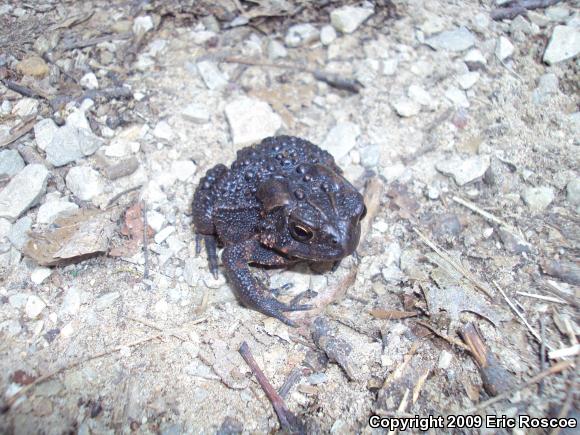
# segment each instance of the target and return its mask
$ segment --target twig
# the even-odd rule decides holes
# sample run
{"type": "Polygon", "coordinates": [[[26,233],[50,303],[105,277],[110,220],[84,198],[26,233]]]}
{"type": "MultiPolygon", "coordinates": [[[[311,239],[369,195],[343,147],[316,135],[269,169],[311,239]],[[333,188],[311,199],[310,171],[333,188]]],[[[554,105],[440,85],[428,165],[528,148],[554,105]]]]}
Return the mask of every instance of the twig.
{"type": "MultiPolygon", "coordinates": [[[[405,412],[406,409],[408,404],[408,399],[410,391],[408,388],[405,391],[405,392],[397,409],[397,412],[400,413],[405,412]]],[[[388,435],[395,435],[398,431],[398,429],[393,429],[389,430],[388,435]]]]}
{"type": "Polygon", "coordinates": [[[577,344],[572,346],[555,350],[549,352],[548,355],[550,359],[555,359],[575,356],[580,354],[580,344],[577,344]]]}
{"type": "Polygon", "coordinates": [[[490,15],[493,20],[513,19],[519,15],[526,14],[528,9],[529,10],[548,7],[560,2],[562,0],[521,0],[515,2],[509,6],[492,10],[490,15]]]}
{"type": "Polygon", "coordinates": [[[41,383],[61,373],[90,361],[119,351],[125,348],[137,346],[152,340],[163,338],[166,333],[157,333],[152,335],[142,338],[126,344],[120,345],[87,357],[78,359],[78,360],[68,364],[36,378],[33,382],[25,386],[8,399],[0,409],[0,414],[8,412],[16,400],[41,383]]]}
{"type": "Polygon", "coordinates": [[[25,97],[32,98],[39,98],[48,99],[48,96],[44,93],[40,91],[24,86],[12,81],[4,79],[3,82],[6,87],[12,91],[16,92],[25,97]]]}
{"type": "MultiPolygon", "coordinates": [[[[540,370],[543,371],[545,370],[546,360],[545,336],[545,322],[543,316],[540,319],[540,335],[541,339],[540,346],[540,370]]],[[[540,381],[538,385],[538,395],[541,396],[543,395],[543,381],[540,381]]]]}
{"type": "Polygon", "coordinates": [[[476,327],[473,323],[467,323],[460,331],[461,336],[470,349],[471,356],[475,359],[479,369],[485,391],[491,396],[495,396],[509,389],[514,382],[505,368],[501,365],[497,359],[485,344],[482,336],[476,327]]]}
{"type": "Polygon", "coordinates": [[[469,352],[471,351],[470,347],[465,344],[459,340],[441,333],[432,326],[425,322],[417,321],[416,323],[428,329],[434,333],[434,334],[443,339],[449,343],[458,347],[465,351],[469,352]]]}
{"type": "Polygon", "coordinates": [[[503,220],[486,211],[482,209],[472,202],[466,200],[457,196],[453,196],[451,199],[455,202],[462,205],[479,214],[489,221],[490,221],[504,227],[509,230],[515,232],[513,227],[503,220]]]}
{"type": "Polygon", "coordinates": [[[140,189],[143,185],[139,185],[135,186],[120,192],[111,198],[108,202],[105,208],[106,209],[110,208],[115,202],[123,196],[127,194],[135,191],[140,189]]]}
{"type": "MultiPolygon", "coordinates": [[[[493,284],[502,295],[514,313],[519,317],[530,332],[538,342],[538,344],[542,342],[541,338],[537,331],[533,328],[508,297],[501,287],[497,283],[497,282],[492,280],[493,284]]],[[[550,345],[546,344],[546,347],[550,350],[554,350],[550,345]]]]}
{"type": "Polygon", "coordinates": [[[516,294],[524,296],[541,300],[549,302],[552,302],[562,304],[567,304],[568,302],[558,298],[554,298],[552,297],[539,295],[525,292],[521,292],[519,290],[516,294]]]}
{"type": "Polygon", "coordinates": [[[262,67],[286,69],[290,70],[306,72],[312,74],[315,79],[322,81],[335,88],[348,91],[354,93],[359,93],[363,85],[357,80],[344,77],[313,68],[298,65],[279,63],[264,62],[255,60],[232,57],[224,57],[221,61],[229,63],[234,63],[251,66],[258,66],[262,67]]]}
{"type": "Polygon", "coordinates": [[[306,433],[302,423],[287,407],[283,399],[273,387],[268,380],[256,362],[246,342],[244,342],[240,345],[239,352],[250,368],[264,392],[272,404],[280,422],[281,428],[291,433],[306,433]]]}
{"type": "Polygon", "coordinates": [[[575,364],[570,361],[562,361],[539,373],[527,381],[517,386],[513,389],[481,403],[473,407],[461,412],[464,414],[473,414],[515,394],[520,391],[539,382],[547,377],[558,374],[571,367],[575,364]]]}
{"type": "Polygon", "coordinates": [[[279,395],[283,398],[285,398],[289,392],[293,387],[300,379],[302,375],[302,371],[297,367],[294,367],[290,373],[282,386],[278,391],[279,395]]]}
{"type": "Polygon", "coordinates": [[[184,336],[179,334],[179,332],[173,330],[161,328],[161,327],[155,324],[144,319],[128,316],[128,319],[144,325],[157,330],[169,336],[172,336],[182,341],[188,341],[188,339],[184,336]]]}
{"type": "Polygon", "coordinates": [[[106,35],[89,39],[76,41],[63,45],[62,50],[65,51],[71,50],[73,49],[84,48],[113,40],[120,40],[129,39],[132,34],[130,33],[124,33],[120,34],[114,34],[106,35]]]}
{"type": "Polygon", "coordinates": [[[25,121],[18,126],[12,129],[10,135],[5,139],[0,142],[0,148],[9,145],[15,141],[19,139],[31,131],[36,123],[34,115],[31,119],[25,121]]]}
{"type": "MultiPolygon", "coordinates": [[[[142,213],[143,227],[142,240],[143,244],[144,264],[143,280],[148,280],[149,276],[149,263],[148,240],[147,233],[148,228],[147,215],[147,205],[145,199],[142,202],[142,213]]],[[[150,287],[146,282],[146,286],[149,291],[150,287]]]]}
{"type": "Polygon", "coordinates": [[[562,290],[560,288],[555,282],[550,280],[545,281],[540,283],[544,289],[553,294],[564,300],[576,308],[580,308],[580,304],[577,299],[572,295],[568,294],[562,290]]]}
{"type": "MultiPolygon", "coordinates": [[[[558,415],[558,419],[562,419],[567,417],[571,409],[574,400],[574,396],[578,394],[578,385],[577,374],[575,371],[571,371],[569,374],[566,398],[558,415]]],[[[561,428],[556,428],[550,432],[550,435],[557,435],[561,432],[561,428]]],[[[576,364],[580,362],[577,358],[576,364]]]]}
{"type": "Polygon", "coordinates": [[[490,290],[485,286],[474,278],[469,271],[467,271],[463,265],[459,263],[450,255],[444,249],[440,248],[433,242],[424,235],[417,228],[413,228],[414,232],[419,235],[423,242],[432,249],[448,263],[458,272],[462,274],[465,278],[477,288],[486,294],[489,298],[493,299],[490,290]]]}

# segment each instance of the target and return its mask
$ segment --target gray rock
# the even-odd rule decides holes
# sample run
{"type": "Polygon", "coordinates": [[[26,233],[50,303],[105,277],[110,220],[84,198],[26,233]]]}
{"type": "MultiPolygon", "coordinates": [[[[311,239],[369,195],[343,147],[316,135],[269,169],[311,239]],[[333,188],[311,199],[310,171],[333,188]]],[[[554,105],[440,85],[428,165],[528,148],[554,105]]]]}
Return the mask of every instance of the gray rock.
{"type": "Polygon", "coordinates": [[[307,23],[290,26],[285,37],[285,43],[287,47],[294,48],[307,45],[319,39],[319,31],[314,25],[307,23]]]}
{"type": "Polygon", "coordinates": [[[451,86],[445,93],[445,97],[450,101],[457,107],[464,107],[466,108],[470,106],[469,102],[464,91],[457,88],[458,87],[451,86]]]}
{"type": "Polygon", "coordinates": [[[55,200],[57,201],[50,201],[43,204],[39,207],[37,215],[37,223],[42,224],[50,224],[58,218],[58,217],[71,214],[75,212],[79,208],[77,204],[66,201],[55,200]]]}
{"type": "Polygon", "coordinates": [[[81,294],[80,290],[75,287],[70,287],[66,292],[64,296],[63,302],[60,310],[61,314],[68,315],[75,315],[79,311],[81,304],[81,294]]]}
{"type": "Polygon", "coordinates": [[[422,106],[431,107],[435,107],[435,102],[429,93],[425,89],[420,86],[416,85],[410,85],[407,92],[408,97],[415,102],[422,106]]]}
{"type": "Polygon", "coordinates": [[[208,89],[213,90],[219,90],[225,88],[228,84],[228,80],[226,76],[221,71],[216,63],[209,61],[202,61],[197,63],[197,68],[199,73],[208,89]]]}
{"type": "Polygon", "coordinates": [[[337,30],[343,33],[352,33],[367,19],[374,13],[374,9],[369,7],[364,7],[344,6],[331,11],[330,17],[332,26],[337,30]]]}
{"type": "Polygon", "coordinates": [[[282,125],[282,120],[280,116],[272,110],[269,104],[259,100],[247,97],[241,97],[227,104],[225,108],[225,114],[231,130],[233,144],[238,149],[245,145],[256,143],[265,138],[276,134],[282,125]]]}
{"type": "Polygon", "coordinates": [[[32,164],[27,166],[14,176],[8,184],[0,193],[0,217],[13,221],[20,217],[25,211],[36,204],[45,192],[49,175],[49,171],[41,164],[32,164]]]}
{"type": "Polygon", "coordinates": [[[190,160],[180,160],[178,161],[174,161],[171,166],[171,174],[175,176],[178,180],[182,181],[186,181],[194,175],[196,170],[196,165],[190,160]]]}
{"type": "Polygon", "coordinates": [[[79,81],[79,83],[83,88],[88,89],[98,89],[99,85],[98,80],[95,74],[91,72],[89,72],[84,75],[79,81]]]}
{"type": "Polygon", "coordinates": [[[537,212],[546,209],[553,200],[555,196],[555,193],[553,188],[549,186],[541,186],[537,187],[529,187],[524,190],[521,195],[524,202],[527,204],[531,211],[537,212]]]}
{"type": "Polygon", "coordinates": [[[22,250],[25,244],[29,240],[28,232],[32,225],[32,218],[28,216],[24,216],[18,220],[13,224],[9,234],[8,233],[8,238],[14,247],[20,251],[22,250]]]}
{"type": "Polygon", "coordinates": [[[513,19],[510,25],[510,33],[514,34],[515,33],[520,32],[527,35],[532,33],[532,24],[521,15],[519,15],[513,19]]]}
{"type": "Polygon", "coordinates": [[[480,77],[480,73],[476,71],[472,71],[461,75],[457,77],[457,81],[461,89],[465,90],[469,89],[476,84],[480,77]]]}
{"type": "Polygon", "coordinates": [[[509,39],[503,36],[499,36],[495,49],[495,54],[497,58],[501,61],[503,61],[508,58],[512,56],[515,50],[514,46],[509,39]]]}
{"type": "Polygon", "coordinates": [[[459,27],[459,28],[452,30],[442,32],[426,40],[426,44],[437,50],[458,51],[463,51],[473,46],[476,41],[474,36],[466,27],[459,27]]]}
{"type": "Polygon", "coordinates": [[[371,145],[364,147],[361,151],[361,164],[366,168],[372,169],[376,167],[379,163],[381,155],[381,147],[378,145],[371,145]]]}
{"type": "Polygon", "coordinates": [[[464,57],[464,61],[470,70],[480,69],[484,67],[487,63],[486,59],[480,50],[476,49],[471,49],[473,50],[468,51],[464,57]]]}
{"type": "Polygon", "coordinates": [[[557,76],[553,73],[549,73],[542,75],[538,81],[538,87],[532,91],[532,99],[535,104],[540,105],[544,104],[553,96],[558,94],[559,90],[559,81],[557,76]]]}
{"type": "Polygon", "coordinates": [[[320,32],[320,40],[323,45],[327,46],[329,45],[336,40],[337,36],[337,34],[333,26],[329,25],[325,25],[327,26],[323,26],[320,32]]]}
{"type": "Polygon", "coordinates": [[[39,267],[35,269],[34,269],[31,274],[31,281],[35,284],[39,285],[47,278],[51,275],[52,271],[52,269],[45,267],[39,267]]]}
{"type": "Polygon", "coordinates": [[[348,122],[344,122],[336,125],[330,130],[321,146],[322,149],[326,150],[334,156],[338,161],[347,155],[351,149],[355,147],[357,139],[360,134],[360,127],[354,123],[348,122]]]}
{"type": "Polygon", "coordinates": [[[77,110],[71,113],[67,119],[65,125],[55,130],[51,126],[49,121],[44,120],[40,130],[44,136],[39,140],[37,136],[37,144],[40,148],[45,147],[46,155],[47,160],[55,166],[62,166],[90,155],[94,154],[104,143],[102,139],[92,133],[83,111],[77,110]]]}
{"type": "Polygon", "coordinates": [[[390,76],[395,74],[397,70],[398,64],[398,60],[393,58],[394,59],[387,59],[383,60],[383,67],[382,71],[384,75],[390,76]]]}
{"type": "Polygon", "coordinates": [[[40,121],[35,124],[34,129],[35,137],[38,148],[44,151],[49,144],[54,140],[54,137],[59,128],[51,118],[47,118],[40,121]]]}
{"type": "Polygon", "coordinates": [[[104,180],[98,172],[89,167],[82,167],[78,166],[70,169],[65,178],[66,185],[71,192],[79,199],[85,201],[89,201],[94,197],[102,193],[104,188],[104,180]]]}
{"type": "Polygon", "coordinates": [[[181,113],[184,118],[190,121],[200,124],[207,123],[210,119],[210,114],[206,107],[203,105],[195,103],[191,103],[183,109],[181,113]]]}
{"type": "Polygon", "coordinates": [[[474,156],[466,159],[462,159],[457,156],[453,156],[452,158],[438,162],[435,166],[437,170],[446,175],[452,176],[457,184],[461,186],[482,177],[490,166],[490,156],[474,156]]]}
{"type": "Polygon", "coordinates": [[[120,293],[118,291],[114,291],[114,292],[107,293],[103,295],[96,299],[96,308],[99,312],[105,309],[111,305],[120,297],[120,293]]]}
{"type": "Polygon", "coordinates": [[[170,141],[174,136],[173,130],[167,121],[161,120],[156,125],[152,132],[154,136],[158,139],[170,141]]]}
{"type": "Polygon", "coordinates": [[[567,200],[572,204],[578,206],[580,205],[580,178],[576,178],[568,182],[566,188],[567,196],[567,200]]]}
{"type": "Polygon", "coordinates": [[[308,383],[312,385],[318,385],[323,383],[327,381],[329,376],[324,373],[315,373],[307,377],[307,379],[308,383]]]}
{"type": "Polygon", "coordinates": [[[274,60],[287,57],[288,53],[288,52],[285,46],[280,42],[276,40],[271,40],[268,45],[268,57],[272,60],[274,60]]]}
{"type": "Polygon", "coordinates": [[[17,150],[2,150],[0,153],[0,176],[8,176],[10,177],[21,171],[25,165],[24,161],[20,155],[17,150]]]}
{"type": "Polygon", "coordinates": [[[397,100],[393,101],[392,105],[395,111],[399,116],[404,117],[410,117],[415,116],[419,113],[421,109],[421,105],[415,101],[406,97],[404,97],[397,100]]]}
{"type": "Polygon", "coordinates": [[[580,28],[571,26],[565,26],[559,25],[554,28],[552,35],[543,56],[543,61],[548,64],[551,65],[574,57],[580,53],[580,28]]]}
{"type": "Polygon", "coordinates": [[[34,319],[39,316],[46,306],[46,303],[36,295],[30,295],[27,300],[25,307],[25,313],[30,319],[34,319]]]}
{"type": "Polygon", "coordinates": [[[148,15],[144,16],[139,16],[134,19],[132,29],[135,35],[141,36],[154,28],[154,23],[152,17],[148,15]]]}

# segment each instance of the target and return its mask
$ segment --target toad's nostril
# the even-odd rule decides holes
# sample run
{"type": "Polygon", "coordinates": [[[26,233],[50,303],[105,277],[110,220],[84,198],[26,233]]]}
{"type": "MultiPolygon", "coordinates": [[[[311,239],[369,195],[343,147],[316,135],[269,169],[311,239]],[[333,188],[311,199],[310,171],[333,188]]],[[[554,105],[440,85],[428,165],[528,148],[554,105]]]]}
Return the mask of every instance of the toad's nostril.
{"type": "Polygon", "coordinates": [[[334,236],[331,239],[331,240],[334,245],[338,245],[339,244],[339,240],[338,237],[334,236]]]}

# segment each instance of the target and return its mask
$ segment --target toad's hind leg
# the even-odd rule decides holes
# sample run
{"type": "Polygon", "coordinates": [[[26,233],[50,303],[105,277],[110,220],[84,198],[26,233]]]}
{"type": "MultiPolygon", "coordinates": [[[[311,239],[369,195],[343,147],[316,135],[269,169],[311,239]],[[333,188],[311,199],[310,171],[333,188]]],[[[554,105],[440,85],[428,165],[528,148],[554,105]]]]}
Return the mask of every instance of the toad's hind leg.
{"type": "Polygon", "coordinates": [[[200,181],[197,189],[194,195],[192,210],[193,210],[193,221],[197,235],[196,238],[196,254],[200,253],[202,239],[206,248],[210,272],[217,279],[218,262],[217,255],[217,245],[216,232],[213,220],[213,214],[218,193],[217,190],[217,183],[228,174],[228,169],[224,164],[219,164],[208,170],[206,174],[200,181]]]}
{"type": "Polygon", "coordinates": [[[282,266],[291,263],[288,259],[264,247],[254,240],[250,240],[237,244],[228,246],[223,250],[222,259],[226,275],[233,286],[239,298],[243,304],[267,315],[278,319],[291,326],[296,326],[295,322],[287,318],[283,313],[289,311],[298,311],[311,309],[311,305],[302,305],[295,303],[286,304],[279,301],[270,295],[267,287],[252,274],[249,268],[249,263],[274,266],[282,266]]]}

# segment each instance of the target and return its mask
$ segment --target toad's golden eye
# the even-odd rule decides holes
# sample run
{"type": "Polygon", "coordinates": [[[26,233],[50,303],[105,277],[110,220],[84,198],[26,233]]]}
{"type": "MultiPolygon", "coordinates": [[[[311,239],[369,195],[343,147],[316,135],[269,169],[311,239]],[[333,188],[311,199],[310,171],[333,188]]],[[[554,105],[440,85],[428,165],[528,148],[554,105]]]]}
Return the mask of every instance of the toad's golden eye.
{"type": "Polygon", "coordinates": [[[291,236],[296,240],[300,242],[306,242],[312,239],[314,235],[313,231],[309,228],[303,224],[291,223],[289,227],[291,236]]]}

